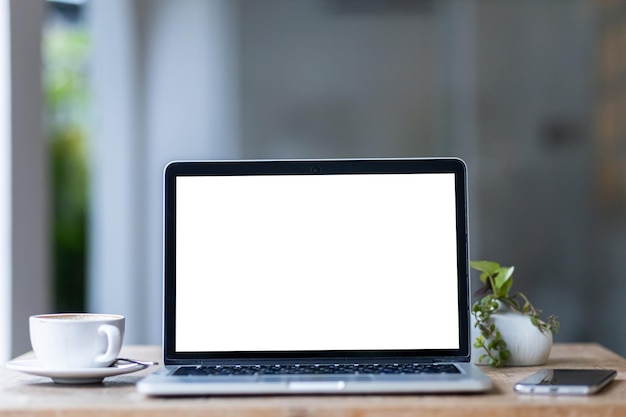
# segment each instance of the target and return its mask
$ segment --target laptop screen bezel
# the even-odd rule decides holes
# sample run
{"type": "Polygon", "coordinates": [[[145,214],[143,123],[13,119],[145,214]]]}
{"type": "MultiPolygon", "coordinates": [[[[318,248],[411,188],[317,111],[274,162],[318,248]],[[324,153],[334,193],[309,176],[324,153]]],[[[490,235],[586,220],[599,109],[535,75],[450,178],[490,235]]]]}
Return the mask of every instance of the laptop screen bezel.
{"type": "Polygon", "coordinates": [[[164,361],[166,365],[209,363],[213,361],[261,362],[266,361],[276,362],[297,360],[301,362],[327,360],[341,361],[358,359],[362,361],[373,360],[377,361],[390,360],[447,360],[468,361],[470,351],[469,324],[469,246],[467,192],[467,169],[465,163],[457,158],[409,158],[405,159],[280,160],[232,161],[177,161],[169,163],[164,170],[164,232],[163,259],[164,287],[163,335],[164,361]],[[309,175],[376,174],[395,174],[428,173],[453,173],[455,178],[458,299],[458,349],[394,350],[325,351],[211,352],[176,352],[176,178],[183,176],[309,175]]]}

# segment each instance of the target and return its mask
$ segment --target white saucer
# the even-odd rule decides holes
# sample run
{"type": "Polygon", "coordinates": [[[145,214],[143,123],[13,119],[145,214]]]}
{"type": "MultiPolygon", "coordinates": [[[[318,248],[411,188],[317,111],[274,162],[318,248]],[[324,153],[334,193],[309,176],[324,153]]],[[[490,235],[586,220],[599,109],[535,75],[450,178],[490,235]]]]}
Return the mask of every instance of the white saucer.
{"type": "Polygon", "coordinates": [[[106,377],[129,373],[145,369],[148,365],[137,364],[133,363],[115,364],[109,367],[98,368],[60,369],[52,369],[44,367],[39,360],[13,360],[6,363],[7,368],[29,374],[39,376],[50,377],[55,383],[64,384],[84,384],[99,383],[106,377]]]}

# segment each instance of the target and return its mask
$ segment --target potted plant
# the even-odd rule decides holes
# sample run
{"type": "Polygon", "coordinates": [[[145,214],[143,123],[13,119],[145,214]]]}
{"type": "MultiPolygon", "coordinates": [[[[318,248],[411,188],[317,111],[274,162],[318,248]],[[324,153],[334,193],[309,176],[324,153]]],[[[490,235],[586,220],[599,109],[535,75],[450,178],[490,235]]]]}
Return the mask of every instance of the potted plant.
{"type": "Polygon", "coordinates": [[[471,268],[480,272],[480,281],[485,285],[474,293],[481,298],[472,305],[472,314],[474,325],[472,337],[473,341],[472,357],[475,363],[500,367],[505,365],[520,366],[541,365],[547,360],[552,346],[552,335],[558,331],[560,323],[553,314],[544,321],[540,316],[541,311],[535,308],[526,296],[520,292],[510,293],[512,287],[514,267],[505,267],[495,262],[487,261],[470,261],[471,268]]]}

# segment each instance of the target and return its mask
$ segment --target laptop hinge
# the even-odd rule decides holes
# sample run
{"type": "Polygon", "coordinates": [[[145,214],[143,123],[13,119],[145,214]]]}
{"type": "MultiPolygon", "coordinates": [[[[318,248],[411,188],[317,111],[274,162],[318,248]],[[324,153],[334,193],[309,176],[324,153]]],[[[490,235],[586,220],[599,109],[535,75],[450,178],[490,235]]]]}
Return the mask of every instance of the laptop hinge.
{"type": "Polygon", "coordinates": [[[210,366],[218,364],[223,365],[232,365],[271,364],[348,364],[359,363],[363,364],[370,363],[375,364],[412,363],[429,364],[455,361],[459,362],[458,358],[441,357],[439,358],[416,358],[378,358],[374,360],[367,358],[330,358],[308,359],[303,360],[295,359],[222,359],[176,360],[166,360],[164,365],[181,366],[210,366]]]}

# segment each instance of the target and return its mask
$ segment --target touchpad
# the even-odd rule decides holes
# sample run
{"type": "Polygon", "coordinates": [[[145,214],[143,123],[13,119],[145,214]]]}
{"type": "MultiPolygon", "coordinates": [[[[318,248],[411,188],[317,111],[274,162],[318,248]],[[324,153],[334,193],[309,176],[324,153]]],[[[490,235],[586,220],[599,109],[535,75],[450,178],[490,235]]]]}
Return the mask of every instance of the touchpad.
{"type": "Polygon", "coordinates": [[[341,376],[337,375],[291,375],[287,376],[273,375],[268,376],[263,376],[260,378],[262,382],[271,382],[287,384],[288,388],[292,391],[314,393],[335,392],[344,390],[347,384],[354,382],[369,381],[373,378],[368,375],[345,375],[341,376]]]}
{"type": "Polygon", "coordinates": [[[289,382],[287,383],[296,382],[335,382],[339,381],[352,382],[357,382],[370,381],[374,378],[370,375],[263,375],[258,379],[262,382],[289,382]]]}

